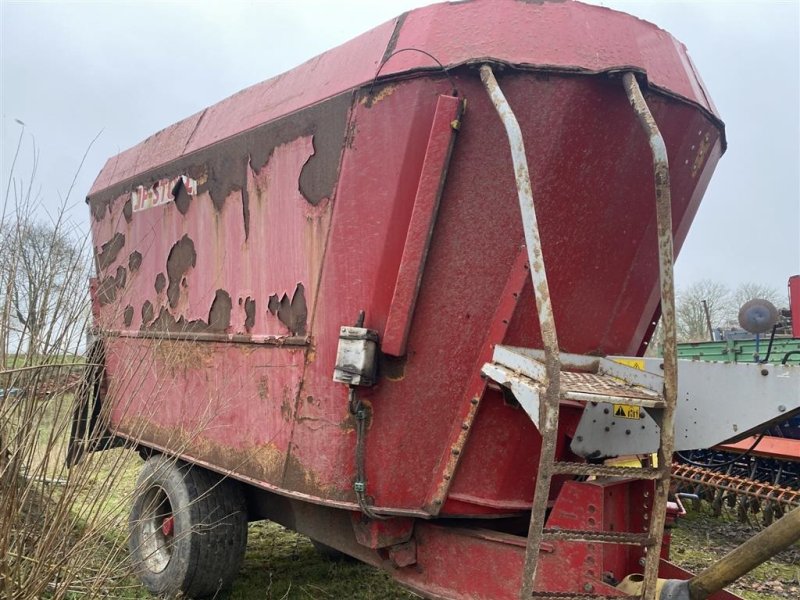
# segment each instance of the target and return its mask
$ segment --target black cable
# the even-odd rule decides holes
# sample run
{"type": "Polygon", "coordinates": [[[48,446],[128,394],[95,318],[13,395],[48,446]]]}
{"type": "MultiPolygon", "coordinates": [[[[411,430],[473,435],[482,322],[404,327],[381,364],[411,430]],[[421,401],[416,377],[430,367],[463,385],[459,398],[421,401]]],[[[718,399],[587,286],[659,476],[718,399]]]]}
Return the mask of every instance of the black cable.
{"type": "Polygon", "coordinates": [[[450,75],[446,67],[434,56],[428,52],[417,48],[401,48],[393,52],[382,61],[370,85],[368,93],[368,98],[372,99],[373,90],[382,69],[391,58],[398,54],[411,51],[420,53],[432,59],[441,69],[452,86],[452,91],[454,96],[459,96],[459,93],[454,81],[450,75]]]}
{"type": "Polygon", "coordinates": [[[762,364],[767,362],[769,358],[771,353],[774,340],[778,326],[778,323],[775,323],[773,326],[770,338],[766,355],[764,359],[758,362],[762,364]]]}
{"type": "Polygon", "coordinates": [[[350,413],[356,418],[356,449],[355,454],[356,478],[354,484],[354,490],[358,504],[365,516],[374,520],[383,520],[389,518],[378,514],[373,511],[367,500],[366,487],[365,458],[365,445],[367,414],[367,410],[357,396],[355,387],[350,387],[348,404],[350,413]]]}
{"type": "Polygon", "coordinates": [[[784,356],[781,362],[782,365],[786,365],[789,357],[796,354],[800,354],[800,350],[794,350],[787,352],[784,356]]]}
{"type": "Polygon", "coordinates": [[[680,459],[693,466],[704,468],[716,468],[728,466],[748,456],[756,447],[761,441],[768,431],[764,429],[759,435],[752,445],[743,454],[737,454],[735,458],[721,463],[702,463],[694,461],[686,457],[680,452],[676,452],[680,459]]]}

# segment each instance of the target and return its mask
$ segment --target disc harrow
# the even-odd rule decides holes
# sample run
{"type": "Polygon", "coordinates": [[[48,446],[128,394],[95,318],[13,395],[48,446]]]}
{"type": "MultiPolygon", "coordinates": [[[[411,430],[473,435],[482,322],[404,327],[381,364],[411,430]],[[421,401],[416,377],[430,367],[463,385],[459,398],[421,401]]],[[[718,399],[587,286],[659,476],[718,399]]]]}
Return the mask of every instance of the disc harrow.
{"type": "Polygon", "coordinates": [[[679,482],[679,487],[683,491],[692,493],[711,502],[713,512],[718,515],[722,511],[723,503],[732,508],[737,508],[739,519],[743,521],[749,521],[749,514],[761,513],[764,525],[769,525],[775,518],[779,518],[785,512],[800,505],[800,490],[796,485],[790,486],[767,482],[731,474],[733,465],[729,465],[728,472],[722,472],[711,469],[674,462],[672,470],[673,479],[679,482]]]}

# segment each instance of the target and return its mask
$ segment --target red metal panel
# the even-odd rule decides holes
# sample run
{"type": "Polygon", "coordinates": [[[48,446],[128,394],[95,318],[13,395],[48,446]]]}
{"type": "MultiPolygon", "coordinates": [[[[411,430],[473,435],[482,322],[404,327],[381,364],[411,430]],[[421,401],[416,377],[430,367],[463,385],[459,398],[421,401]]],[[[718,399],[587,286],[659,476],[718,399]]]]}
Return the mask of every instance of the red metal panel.
{"type": "Polygon", "coordinates": [[[264,167],[258,173],[248,168],[246,176],[250,227],[248,237],[245,232],[242,191],[232,191],[219,208],[206,192],[193,197],[186,214],[182,214],[174,201],[133,213],[130,219],[124,216],[131,194],[124,195],[112,203],[108,217],[94,224],[94,237],[102,255],[102,245],[121,239],[115,254],[108,253],[100,266],[100,280],[114,287],[114,301],[104,303],[101,321],[104,328],[127,331],[133,334],[152,323],[164,311],[175,321],[183,320],[183,328],[194,322],[209,324],[210,313],[220,290],[228,295],[230,304],[228,326],[219,328],[221,333],[267,336],[285,336],[293,333],[268,306],[270,296],[293,299],[299,284],[303,286],[305,311],[312,316],[325,242],[330,221],[331,203],[326,198],[315,206],[309,203],[298,189],[298,180],[305,164],[314,153],[313,137],[305,136],[275,148],[264,167]],[[179,261],[176,248],[185,239],[186,257],[179,261]],[[125,272],[124,283],[115,281],[121,268],[125,272]],[[272,257],[268,268],[264,268],[262,257],[272,257]]]}
{"type": "Polygon", "coordinates": [[[457,97],[442,95],[438,100],[426,151],[409,226],[390,309],[383,335],[381,347],[383,352],[390,355],[401,356],[405,354],[407,337],[424,268],[429,245],[451,154],[463,102],[457,97]]]}
{"type": "Polygon", "coordinates": [[[792,336],[796,338],[800,338],[800,275],[791,276],[788,283],[790,303],[790,307],[792,318],[792,336]]]}
{"type": "Polygon", "coordinates": [[[532,424],[510,407],[501,408],[503,399],[484,397],[488,381],[481,374],[481,367],[490,360],[495,346],[504,339],[524,287],[530,276],[525,245],[519,248],[499,300],[468,385],[462,398],[443,454],[426,504],[432,513],[454,511],[453,501],[491,507],[507,511],[517,510],[532,497],[532,487],[521,486],[515,481],[512,492],[501,485],[509,479],[492,468],[486,469],[497,458],[496,451],[500,451],[506,460],[510,457],[520,457],[524,463],[515,465],[530,478],[531,486],[538,461],[539,436],[532,424]],[[491,408],[482,408],[483,414],[475,427],[476,416],[481,408],[481,403],[488,400],[491,408]],[[500,419],[500,424],[487,417],[488,412],[500,419]],[[452,487],[449,504],[442,505],[452,487]],[[513,421],[506,430],[503,419],[513,421]],[[468,444],[469,439],[475,435],[478,439],[468,444]],[[493,479],[499,475],[499,481],[493,479]]]}
{"type": "MultiPolygon", "coordinates": [[[[414,531],[416,546],[416,564],[411,567],[393,570],[393,576],[404,584],[432,598],[509,600],[518,598],[526,538],[496,531],[440,526],[418,521],[414,531]]],[[[607,573],[619,580],[641,569],[638,560],[641,555],[640,548],[610,544],[558,541],[543,544],[535,589],[539,592],[549,592],[579,595],[624,595],[618,590],[602,580],[607,573]]],[[[550,512],[547,528],[589,531],[640,531],[644,524],[645,504],[652,495],[652,483],[618,480],[611,482],[568,482],[550,512]]]]}
{"type": "MultiPolygon", "coordinates": [[[[293,436],[292,453],[299,463],[313,470],[337,493],[352,495],[352,485],[355,432],[347,410],[347,388],[331,381],[340,325],[353,323],[360,310],[366,309],[366,326],[383,332],[388,314],[434,115],[438,96],[449,91],[445,85],[416,80],[378,88],[373,101],[360,98],[353,108],[352,125],[355,134],[343,157],[328,245],[317,305],[326,308],[316,315],[311,327],[315,335],[315,353],[308,369],[298,409],[298,419],[293,436]]],[[[375,502],[419,511],[419,503],[403,502],[395,505],[391,494],[387,499],[382,492],[375,502]]],[[[400,404],[393,429],[398,433],[410,416],[400,404]]],[[[373,389],[359,391],[368,403],[388,384],[384,381],[373,389]]],[[[370,430],[381,430],[376,411],[370,430]]],[[[374,494],[382,489],[377,483],[370,483],[369,491],[374,494]]],[[[370,458],[367,462],[377,468],[380,459],[370,458]]],[[[397,492],[403,496],[408,494],[404,484],[397,492]]],[[[399,440],[391,435],[391,443],[398,444],[399,440]]]]}
{"type": "Polygon", "coordinates": [[[756,436],[752,436],[735,443],[723,444],[716,447],[721,450],[740,453],[747,452],[752,455],[760,457],[771,458],[776,458],[782,460],[800,462],[800,439],[783,438],[772,436],[764,436],[755,448],[750,450],[756,440],[756,436]]]}
{"type": "MultiPolygon", "coordinates": [[[[521,2],[517,0],[498,0],[490,2],[435,4],[409,13],[397,37],[396,48],[421,48],[435,56],[439,62],[449,67],[491,58],[503,63],[535,66],[556,71],[599,72],[634,68],[646,72],[649,81],[714,113],[715,109],[708,97],[683,45],[667,32],[648,22],[602,7],[573,2],[521,2]]],[[[381,72],[385,75],[435,66],[430,58],[418,52],[403,52],[390,60],[381,72]]]]}
{"type": "MultiPolygon", "coordinates": [[[[454,430],[464,422],[464,402],[484,349],[474,341],[485,339],[523,238],[508,151],[503,132],[474,73],[452,73],[460,90],[469,99],[470,113],[458,135],[409,335],[407,356],[376,387],[360,394],[374,408],[367,446],[368,489],[378,507],[417,511],[429,502],[430,491],[443,484],[442,457],[451,452],[454,430]]],[[[541,228],[560,337],[565,350],[576,352],[625,353],[638,349],[642,325],[658,304],[655,229],[641,226],[654,220],[650,161],[622,87],[603,78],[538,78],[524,74],[505,78],[502,84],[517,113],[531,148],[533,182],[542,210],[541,228]]],[[[296,428],[293,455],[343,494],[352,485],[353,429],[333,430],[346,419],[346,390],[330,383],[338,326],[352,322],[360,309],[366,309],[367,326],[384,331],[415,189],[423,150],[428,137],[435,96],[419,92],[420,81],[414,80],[387,87],[380,101],[369,107],[359,102],[354,117],[356,136],[344,159],[318,305],[326,307],[312,326],[318,343],[302,395],[315,399],[302,405],[303,420],[296,428]],[[418,99],[427,98],[424,111],[418,99]]],[[[693,167],[701,151],[693,139],[708,134],[711,147],[720,142],[717,128],[694,109],[657,100],[653,103],[675,167],[673,172],[676,224],[682,222],[704,170],[712,171],[715,160],[702,155],[697,171],[693,167]]],[[[530,284],[525,285],[502,342],[533,348],[540,344],[530,284]]],[[[491,502],[525,498],[531,480],[517,476],[525,470],[523,457],[507,453],[499,469],[508,474],[505,496],[491,502]]],[[[464,497],[485,497],[479,477],[458,493],[464,497]]],[[[529,426],[521,413],[516,432],[529,426]]],[[[434,91],[446,91],[447,82],[439,80],[434,91]]],[[[482,443],[501,445],[495,435],[482,443]]],[[[471,515],[482,509],[461,505],[471,515]]]]}
{"type": "Polygon", "coordinates": [[[246,347],[225,343],[193,343],[110,337],[106,342],[106,365],[110,375],[109,396],[117,399],[112,412],[112,424],[121,434],[159,447],[189,459],[199,459],[219,470],[232,470],[245,479],[258,481],[270,488],[281,488],[294,415],[294,401],[301,381],[305,354],[303,348],[246,347]],[[282,378],[273,377],[274,370],[267,365],[277,363],[285,365],[282,378]]]}
{"type": "Polygon", "coordinates": [[[159,165],[178,157],[183,153],[195,129],[202,118],[205,111],[201,111],[152,135],[138,145],[124,152],[109,160],[94,183],[90,193],[106,188],[116,182],[124,180],[155,166],[159,165]]]}
{"type": "Polygon", "coordinates": [[[377,71],[385,49],[391,38],[396,24],[394,19],[283,74],[245,89],[230,97],[158,133],[107,162],[91,189],[90,195],[121,181],[219,141],[225,139],[319,102],[371,80],[377,71]]]}
{"type": "Polygon", "coordinates": [[[405,585],[429,598],[453,600],[518,600],[524,552],[524,538],[491,531],[459,529],[420,522],[415,529],[415,539],[417,543],[417,564],[393,571],[393,577],[405,585]]]}
{"type": "MultiPolygon", "coordinates": [[[[684,47],[668,33],[649,23],[609,9],[572,2],[529,3],[512,0],[500,0],[493,2],[449,3],[429,6],[382,25],[281,75],[251,87],[161,132],[108,161],[92,187],[91,194],[175,158],[372,81],[382,59],[396,49],[413,48],[424,50],[438,59],[446,67],[472,62],[477,58],[558,71],[600,72],[634,68],[646,72],[651,83],[712,113],[717,114],[684,47]]],[[[392,58],[381,71],[382,76],[396,76],[415,70],[433,68],[432,60],[419,52],[404,52],[392,58]]]]}
{"type": "Polygon", "coordinates": [[[396,19],[385,23],[276,77],[241,91],[227,99],[209,108],[185,150],[188,153],[251,128],[339,94],[371,80],[377,71],[384,52],[394,30],[396,19]]]}

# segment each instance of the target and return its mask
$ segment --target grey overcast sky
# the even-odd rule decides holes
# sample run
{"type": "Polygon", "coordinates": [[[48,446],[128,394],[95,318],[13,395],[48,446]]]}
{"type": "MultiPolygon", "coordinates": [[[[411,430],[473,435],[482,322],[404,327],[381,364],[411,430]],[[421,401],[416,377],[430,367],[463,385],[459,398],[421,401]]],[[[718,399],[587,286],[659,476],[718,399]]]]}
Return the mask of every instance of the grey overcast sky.
{"type": "MultiPolygon", "coordinates": [[[[82,200],[106,159],[168,125],[253,84],[280,73],[405,11],[431,2],[410,0],[372,1],[149,2],[121,1],[45,2],[1,0],[2,178],[4,188],[22,121],[25,125],[25,144],[17,175],[28,177],[32,135],[40,152],[39,181],[45,206],[55,207],[59,193],[64,194],[90,141],[101,131],[77,180],[73,197],[73,218],[86,228],[89,217],[82,200]]],[[[726,124],[729,146],[718,167],[677,264],[679,287],[703,278],[712,278],[733,287],[743,282],[759,282],[785,291],[787,278],[800,270],[800,1],[723,2],[619,1],[594,2],[628,12],[660,25],[686,44],[726,124]]]]}

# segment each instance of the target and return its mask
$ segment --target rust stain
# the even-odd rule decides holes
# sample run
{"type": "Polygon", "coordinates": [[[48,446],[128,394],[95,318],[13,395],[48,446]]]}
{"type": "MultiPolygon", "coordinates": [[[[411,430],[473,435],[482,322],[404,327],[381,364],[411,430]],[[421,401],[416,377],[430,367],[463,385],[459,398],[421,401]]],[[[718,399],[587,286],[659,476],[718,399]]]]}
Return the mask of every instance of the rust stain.
{"type": "Polygon", "coordinates": [[[124,288],[127,280],[127,271],[125,267],[119,266],[116,271],[116,275],[109,275],[102,279],[97,289],[97,297],[100,305],[105,305],[113,303],[116,299],[118,289],[124,288]]]}
{"type": "Polygon", "coordinates": [[[119,253],[125,245],[125,235],[117,231],[111,239],[102,245],[100,250],[97,254],[97,260],[98,268],[102,271],[108,268],[116,259],[119,253]]]}
{"type": "MultiPolygon", "coordinates": [[[[249,239],[250,211],[247,184],[248,169],[258,172],[266,163],[276,147],[302,137],[313,136],[315,152],[302,168],[299,184],[302,194],[313,206],[332,195],[335,188],[347,119],[352,100],[352,92],[347,92],[301,112],[286,116],[167,164],[140,175],[135,179],[116,184],[88,198],[92,214],[97,221],[102,220],[115,199],[141,186],[146,187],[159,180],[173,176],[177,172],[184,173],[198,182],[198,196],[207,191],[216,211],[221,211],[227,197],[236,190],[242,194],[242,214],[245,239],[249,239]]],[[[177,209],[185,216],[191,208],[192,199],[181,185],[174,196],[177,209]]]]}
{"type": "Polygon", "coordinates": [[[142,327],[147,326],[153,320],[154,316],[154,308],[152,303],[148,300],[143,303],[141,311],[142,321],[142,327]]]}
{"type": "Polygon", "coordinates": [[[251,331],[255,324],[256,306],[256,300],[248,296],[244,301],[245,319],[245,328],[248,333],[251,331]]]}
{"type": "Polygon", "coordinates": [[[266,376],[261,376],[258,381],[258,395],[261,400],[266,400],[268,397],[268,381],[266,376]]]}
{"type": "Polygon", "coordinates": [[[403,13],[396,19],[393,31],[383,55],[381,62],[381,64],[385,63],[392,55],[395,51],[401,30],[406,19],[409,13],[408,11],[403,13]]]}
{"type": "Polygon", "coordinates": [[[691,170],[691,176],[695,178],[704,164],[706,156],[711,145],[710,134],[706,133],[700,142],[691,170]]]}
{"type": "Polygon", "coordinates": [[[148,442],[180,455],[193,456],[219,468],[233,470],[255,480],[275,485],[280,485],[286,455],[273,444],[266,444],[254,447],[234,448],[208,438],[203,432],[204,428],[203,424],[197,424],[194,429],[190,426],[184,427],[159,427],[151,419],[138,416],[126,418],[119,430],[148,446],[148,442]]]}
{"type": "Polygon", "coordinates": [[[379,360],[379,365],[380,375],[391,381],[399,381],[403,379],[405,375],[405,371],[407,360],[407,355],[402,357],[397,357],[381,354],[379,360]]]}
{"type": "Polygon", "coordinates": [[[312,364],[316,359],[316,351],[314,346],[310,346],[308,350],[307,350],[305,362],[307,366],[308,365],[312,364]]]}
{"type": "Polygon", "coordinates": [[[397,88],[397,84],[387,84],[377,91],[373,91],[373,93],[364,97],[360,100],[360,104],[367,106],[368,108],[373,106],[394,93],[397,88]]]}
{"type": "Polygon", "coordinates": [[[182,215],[186,215],[189,209],[192,200],[192,196],[187,191],[183,182],[183,178],[178,177],[172,191],[172,195],[174,199],[174,203],[177,209],[182,215]]]}
{"type": "Polygon", "coordinates": [[[268,309],[271,314],[276,315],[279,319],[289,330],[294,335],[305,335],[306,331],[308,313],[303,283],[298,283],[291,300],[285,292],[280,299],[277,294],[270,296],[268,304],[268,309]]]}
{"type": "Polygon", "coordinates": [[[121,289],[125,287],[127,280],[127,272],[126,268],[122,266],[118,266],[116,271],[115,284],[118,289],[121,289]]]}
{"type": "Polygon", "coordinates": [[[132,305],[127,305],[125,309],[124,308],[123,319],[124,325],[127,327],[131,325],[134,313],[134,309],[132,305]]]}
{"type": "Polygon", "coordinates": [[[154,332],[163,332],[180,333],[184,334],[205,332],[209,331],[208,324],[200,319],[188,321],[182,316],[177,319],[175,319],[166,306],[162,306],[156,318],[147,329],[154,332]]]}
{"type": "Polygon", "coordinates": [[[340,501],[353,502],[351,489],[340,489],[332,485],[323,483],[315,472],[305,467],[291,452],[286,459],[282,484],[283,488],[318,497],[340,501]]]}
{"type": "Polygon", "coordinates": [[[215,292],[215,297],[212,302],[208,319],[208,330],[224,332],[230,327],[232,304],[231,298],[227,291],[219,289],[215,292]]]}
{"type": "Polygon", "coordinates": [[[113,276],[107,276],[101,280],[97,288],[97,295],[98,301],[101,306],[113,303],[116,298],[116,292],[117,288],[116,283],[116,278],[113,276]]]}
{"type": "Polygon", "coordinates": [[[166,286],[166,278],[163,272],[159,272],[155,279],[154,288],[157,294],[161,294],[164,290],[166,286]]]}
{"type": "Polygon", "coordinates": [[[196,255],[194,243],[188,235],[184,235],[181,239],[172,246],[167,259],[167,271],[168,281],[167,296],[171,309],[177,306],[180,295],[180,282],[184,275],[192,268],[196,265],[196,255]]]}
{"type": "Polygon", "coordinates": [[[281,404],[281,414],[283,419],[287,422],[291,422],[292,418],[292,409],[290,401],[288,397],[285,394],[281,404]]]}
{"type": "Polygon", "coordinates": [[[163,365],[171,369],[188,369],[199,370],[206,369],[213,361],[214,348],[207,344],[203,344],[180,341],[161,340],[152,345],[155,363],[153,364],[163,365]]]}
{"type": "Polygon", "coordinates": [[[140,268],[142,261],[142,256],[140,252],[134,251],[129,255],[128,262],[128,270],[132,273],[140,268]]]}
{"type": "Polygon", "coordinates": [[[127,223],[130,224],[132,221],[132,201],[129,197],[123,207],[123,215],[127,223]]]}

